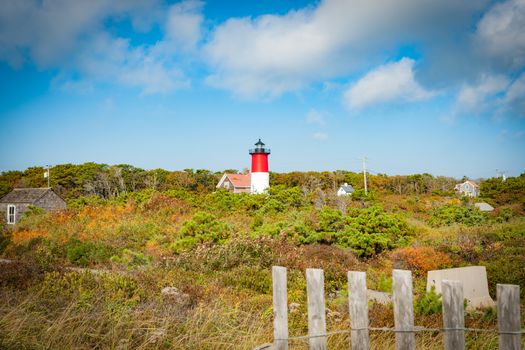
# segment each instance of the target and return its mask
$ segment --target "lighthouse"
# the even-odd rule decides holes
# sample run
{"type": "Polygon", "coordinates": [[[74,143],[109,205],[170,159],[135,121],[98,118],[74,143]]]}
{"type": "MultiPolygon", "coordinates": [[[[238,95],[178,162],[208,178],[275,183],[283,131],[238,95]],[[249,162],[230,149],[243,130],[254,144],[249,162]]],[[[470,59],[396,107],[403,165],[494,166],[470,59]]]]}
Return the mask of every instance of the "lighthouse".
{"type": "Polygon", "coordinates": [[[250,154],[252,158],[251,169],[251,193],[257,194],[260,193],[264,193],[269,187],[268,157],[270,153],[270,149],[265,147],[265,144],[259,139],[254,148],[249,150],[249,154],[250,154]]]}

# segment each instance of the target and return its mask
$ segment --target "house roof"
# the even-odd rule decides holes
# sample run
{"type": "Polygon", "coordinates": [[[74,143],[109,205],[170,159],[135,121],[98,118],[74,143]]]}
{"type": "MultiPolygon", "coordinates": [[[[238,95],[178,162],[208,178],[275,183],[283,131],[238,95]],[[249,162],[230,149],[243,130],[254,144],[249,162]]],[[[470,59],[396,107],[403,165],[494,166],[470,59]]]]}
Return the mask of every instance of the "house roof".
{"type": "Polygon", "coordinates": [[[34,203],[48,192],[53,190],[50,188],[15,188],[9,193],[0,199],[0,203],[34,203]]]}
{"type": "Polygon", "coordinates": [[[469,180],[465,181],[465,182],[470,184],[475,187],[479,187],[480,186],[476,183],[470,180],[469,180]]]}
{"type": "Polygon", "coordinates": [[[345,183],[346,184],[341,185],[340,188],[341,189],[343,189],[346,193],[350,193],[354,192],[354,188],[350,185],[345,183]]]}
{"type": "Polygon", "coordinates": [[[251,185],[251,174],[226,174],[227,177],[234,187],[238,188],[243,187],[249,188],[251,185]]]}
{"type": "Polygon", "coordinates": [[[251,186],[251,175],[250,173],[246,174],[231,174],[225,173],[221,178],[218,183],[216,187],[218,188],[222,187],[223,183],[227,179],[231,182],[235,189],[236,188],[250,188],[251,186]]]}

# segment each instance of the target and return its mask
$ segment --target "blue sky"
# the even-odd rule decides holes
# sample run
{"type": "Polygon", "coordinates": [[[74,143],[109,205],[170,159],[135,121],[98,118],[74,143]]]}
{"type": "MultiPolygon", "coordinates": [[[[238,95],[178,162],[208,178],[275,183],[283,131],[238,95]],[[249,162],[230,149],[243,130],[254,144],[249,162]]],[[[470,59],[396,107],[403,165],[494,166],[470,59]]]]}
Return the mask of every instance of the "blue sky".
{"type": "Polygon", "coordinates": [[[406,174],[427,172],[437,175],[477,178],[495,176],[497,168],[512,176],[525,172],[525,0],[488,1],[348,0],[301,1],[291,0],[225,1],[99,0],[87,1],[45,0],[6,0],[0,10],[0,171],[28,168],[33,165],[92,162],[115,164],[126,163],[149,169],[158,167],[173,170],[189,168],[220,169],[249,167],[248,149],[260,136],[272,150],[270,167],[273,171],[359,169],[364,155],[373,173],[406,174]]]}

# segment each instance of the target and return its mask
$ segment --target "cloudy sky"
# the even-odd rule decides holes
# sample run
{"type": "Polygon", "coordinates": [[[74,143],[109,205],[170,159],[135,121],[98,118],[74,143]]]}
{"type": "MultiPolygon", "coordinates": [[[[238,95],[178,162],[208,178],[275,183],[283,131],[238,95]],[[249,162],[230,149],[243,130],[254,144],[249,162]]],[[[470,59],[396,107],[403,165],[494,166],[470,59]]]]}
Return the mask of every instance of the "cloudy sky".
{"type": "Polygon", "coordinates": [[[126,163],[145,168],[183,169],[187,168],[240,169],[250,164],[247,150],[260,136],[272,150],[270,166],[273,171],[359,169],[361,157],[366,156],[372,173],[405,174],[427,172],[437,175],[493,177],[498,169],[517,176],[525,170],[525,0],[488,1],[484,0],[324,0],[320,1],[286,0],[223,0],[170,2],[161,0],[3,0],[0,13],[0,170],[24,169],[28,166],[92,161],[111,164],[126,163]]]}

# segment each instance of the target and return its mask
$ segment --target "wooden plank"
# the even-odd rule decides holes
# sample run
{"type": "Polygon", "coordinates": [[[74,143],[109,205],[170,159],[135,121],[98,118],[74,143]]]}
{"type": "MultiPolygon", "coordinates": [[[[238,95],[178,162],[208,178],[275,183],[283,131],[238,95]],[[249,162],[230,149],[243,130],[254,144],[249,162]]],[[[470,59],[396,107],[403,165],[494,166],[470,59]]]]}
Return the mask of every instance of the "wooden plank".
{"type": "Polygon", "coordinates": [[[394,317],[396,333],[396,350],[415,350],[414,317],[413,306],[412,283],[412,276],[411,271],[403,270],[393,270],[393,289],[394,311],[394,317]]]}
{"type": "Polygon", "coordinates": [[[497,284],[497,308],[498,326],[500,334],[499,337],[499,348],[502,350],[521,350],[520,319],[520,287],[517,285],[497,284]],[[511,332],[517,332],[514,334],[511,332]]]}
{"type": "Polygon", "coordinates": [[[285,267],[277,266],[273,266],[272,269],[273,295],[274,325],[274,350],[288,350],[288,313],[287,290],[287,271],[285,267]]]}
{"type": "Polygon", "coordinates": [[[368,325],[368,307],[366,281],[366,273],[364,272],[348,271],[348,289],[350,322],[352,330],[351,333],[351,346],[352,350],[369,350],[370,346],[368,325]]]}
{"type": "Polygon", "coordinates": [[[460,281],[443,280],[442,285],[443,323],[445,330],[444,338],[445,344],[445,350],[465,350],[464,319],[464,307],[463,286],[460,281]]]}
{"type": "Polygon", "coordinates": [[[308,312],[308,323],[309,345],[309,350],[326,350],[327,348],[326,330],[325,302],[324,297],[324,274],[322,269],[306,269],[307,290],[308,312]]]}

